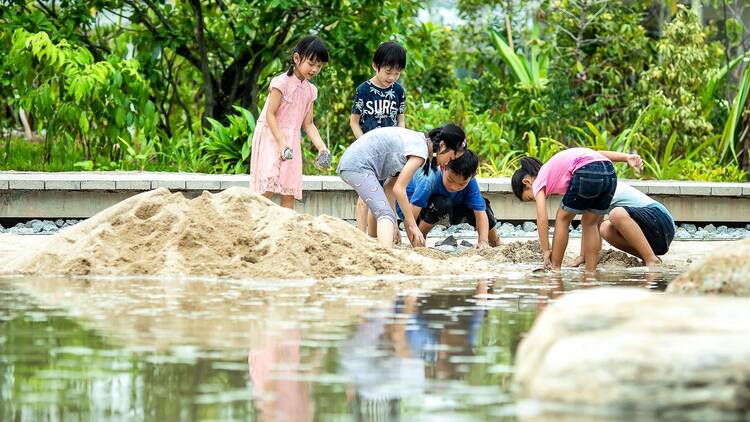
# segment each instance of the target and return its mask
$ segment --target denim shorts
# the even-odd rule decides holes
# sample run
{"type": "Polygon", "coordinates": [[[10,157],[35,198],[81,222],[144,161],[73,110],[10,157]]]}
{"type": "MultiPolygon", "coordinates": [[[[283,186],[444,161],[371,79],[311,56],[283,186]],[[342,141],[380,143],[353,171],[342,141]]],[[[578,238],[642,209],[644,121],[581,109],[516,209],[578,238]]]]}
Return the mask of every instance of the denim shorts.
{"type": "Polygon", "coordinates": [[[652,249],[655,255],[662,255],[668,252],[669,247],[675,235],[675,231],[673,219],[658,206],[651,205],[644,207],[632,207],[626,206],[622,207],[638,225],[652,249]]]}
{"type": "MultiPolygon", "coordinates": [[[[454,205],[447,196],[435,194],[430,196],[427,207],[423,207],[417,220],[424,221],[429,224],[437,224],[443,217],[447,216],[449,220],[449,225],[457,225],[466,222],[476,229],[476,218],[473,210],[462,203],[454,205]]],[[[485,197],[483,197],[485,203],[489,226],[490,229],[495,228],[496,222],[489,200],[485,197]]]]}
{"type": "Polygon", "coordinates": [[[580,214],[590,212],[601,215],[605,215],[609,208],[616,189],[617,178],[612,161],[598,161],[587,164],[575,171],[567,190],[562,200],[561,208],[571,213],[580,214]]]}

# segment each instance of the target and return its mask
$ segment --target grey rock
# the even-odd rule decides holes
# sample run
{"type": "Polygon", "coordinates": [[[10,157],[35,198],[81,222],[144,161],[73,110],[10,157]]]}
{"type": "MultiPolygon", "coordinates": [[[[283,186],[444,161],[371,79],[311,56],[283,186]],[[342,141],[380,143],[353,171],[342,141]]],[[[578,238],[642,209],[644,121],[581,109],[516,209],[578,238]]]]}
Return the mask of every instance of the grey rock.
{"type": "Polygon", "coordinates": [[[712,224],[708,224],[703,228],[706,232],[710,233],[714,233],[717,232],[717,228],[712,224]]]}
{"type": "Polygon", "coordinates": [[[435,244],[435,246],[445,246],[456,247],[458,244],[457,240],[451,235],[440,241],[435,244]]]}
{"type": "Polygon", "coordinates": [[[473,244],[465,240],[461,240],[459,247],[460,246],[468,248],[473,248],[474,246],[473,244]]]}
{"type": "Polygon", "coordinates": [[[748,224],[745,226],[745,230],[750,231],[750,224],[748,224]]]}
{"type": "Polygon", "coordinates": [[[53,223],[49,224],[44,224],[41,231],[43,232],[52,233],[56,232],[60,229],[53,223]]]}
{"type": "Polygon", "coordinates": [[[500,235],[506,237],[512,237],[515,231],[515,229],[513,225],[509,223],[503,223],[501,227],[499,229],[500,235]]]}
{"type": "Polygon", "coordinates": [[[678,239],[686,239],[690,238],[690,233],[683,227],[678,227],[676,231],[675,232],[675,238],[678,239]]]}
{"type": "Polygon", "coordinates": [[[522,226],[523,231],[526,232],[532,232],[537,230],[537,225],[533,222],[524,222],[522,226]]]}
{"type": "Polygon", "coordinates": [[[474,229],[470,224],[466,223],[462,223],[455,226],[457,231],[473,231],[474,229]]]}
{"type": "Polygon", "coordinates": [[[716,229],[718,233],[726,233],[728,231],[728,227],[725,225],[721,225],[716,228],[716,229]]]}
{"type": "MultiPolygon", "coordinates": [[[[57,227],[61,227],[65,224],[64,220],[60,219],[59,219],[54,222],[57,227]]],[[[356,225],[356,220],[355,223],[356,225]]]]}
{"type": "Polygon", "coordinates": [[[27,221],[24,226],[28,228],[33,228],[35,224],[39,224],[43,223],[41,221],[37,219],[32,219],[34,220],[27,221]]]}
{"type": "Polygon", "coordinates": [[[24,228],[27,226],[23,223],[17,223],[13,228],[19,229],[20,228],[24,228]]]}
{"type": "Polygon", "coordinates": [[[696,225],[692,224],[683,224],[682,226],[686,231],[692,235],[696,233],[698,229],[697,229],[696,225]]]}
{"type": "Polygon", "coordinates": [[[522,225],[516,225],[515,227],[514,225],[514,229],[518,232],[522,232],[523,230],[522,225]]]}
{"type": "Polygon", "coordinates": [[[695,233],[691,236],[695,239],[703,239],[707,237],[708,236],[708,232],[701,228],[695,233]]]}
{"type": "Polygon", "coordinates": [[[68,219],[64,221],[66,222],[65,223],[69,225],[73,225],[78,223],[79,221],[80,220],[68,219]]]}
{"type": "Polygon", "coordinates": [[[46,224],[41,221],[37,220],[33,220],[31,228],[36,232],[41,232],[43,228],[45,225],[46,224]]]}
{"type": "Polygon", "coordinates": [[[747,335],[747,322],[750,312],[746,301],[714,296],[688,297],[669,294],[655,295],[644,289],[606,287],[580,290],[569,293],[546,308],[518,348],[514,379],[517,396],[521,401],[529,400],[549,404],[551,409],[579,413],[583,408],[595,415],[616,409],[618,420],[659,420],[663,414],[674,420],[741,420],[747,411],[747,402],[740,399],[747,396],[747,386],[741,380],[750,379],[750,339],[747,335]]]}

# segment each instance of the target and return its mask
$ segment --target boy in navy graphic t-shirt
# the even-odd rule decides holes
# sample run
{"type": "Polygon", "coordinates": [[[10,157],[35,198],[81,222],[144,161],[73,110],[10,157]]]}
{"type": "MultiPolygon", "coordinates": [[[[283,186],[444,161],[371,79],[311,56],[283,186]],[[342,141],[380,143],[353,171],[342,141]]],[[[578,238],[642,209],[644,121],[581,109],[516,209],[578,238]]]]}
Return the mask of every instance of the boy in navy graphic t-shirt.
{"type": "MultiPolygon", "coordinates": [[[[376,51],[373,58],[372,67],[375,72],[373,77],[359,85],[356,91],[350,122],[350,126],[356,139],[360,137],[365,133],[375,128],[396,126],[405,127],[405,120],[404,116],[406,103],[405,91],[398,81],[401,71],[406,67],[406,50],[398,43],[390,41],[381,44],[376,51]]],[[[356,212],[357,227],[363,231],[367,231],[368,223],[368,207],[359,199],[357,203],[356,212]]],[[[375,233],[375,223],[371,222],[371,236],[375,233]]]]}

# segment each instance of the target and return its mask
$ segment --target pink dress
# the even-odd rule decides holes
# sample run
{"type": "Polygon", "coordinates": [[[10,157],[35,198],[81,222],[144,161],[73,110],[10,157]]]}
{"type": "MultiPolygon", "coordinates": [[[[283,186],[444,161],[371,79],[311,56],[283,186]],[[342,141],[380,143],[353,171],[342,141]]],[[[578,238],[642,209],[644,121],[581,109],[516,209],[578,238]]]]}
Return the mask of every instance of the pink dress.
{"type": "Polygon", "coordinates": [[[302,166],[301,131],[305,116],[310,112],[313,103],[317,97],[317,88],[306,80],[300,81],[295,75],[289,76],[285,73],[274,78],[270,83],[269,94],[274,87],[282,93],[282,100],[276,114],[277,125],[286,145],[293,149],[293,156],[291,160],[282,161],[279,157],[279,153],[276,142],[266,121],[267,101],[259,116],[253,136],[250,169],[250,186],[251,190],[258,193],[271,192],[283,195],[293,196],[298,200],[302,199],[302,166]]]}

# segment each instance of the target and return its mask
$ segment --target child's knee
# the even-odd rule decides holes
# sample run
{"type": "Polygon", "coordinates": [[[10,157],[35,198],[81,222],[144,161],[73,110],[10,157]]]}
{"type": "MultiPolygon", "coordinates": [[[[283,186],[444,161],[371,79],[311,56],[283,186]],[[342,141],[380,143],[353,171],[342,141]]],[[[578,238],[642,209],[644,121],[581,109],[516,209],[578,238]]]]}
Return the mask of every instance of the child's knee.
{"type": "Polygon", "coordinates": [[[612,209],[609,213],[609,221],[613,224],[617,225],[630,218],[629,214],[623,207],[617,207],[612,209]]]}

